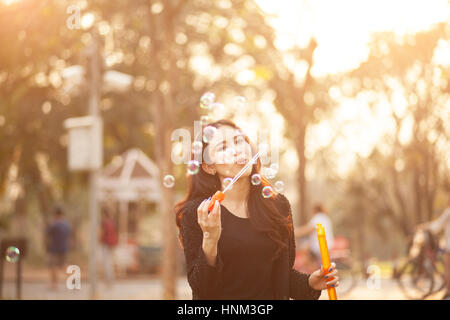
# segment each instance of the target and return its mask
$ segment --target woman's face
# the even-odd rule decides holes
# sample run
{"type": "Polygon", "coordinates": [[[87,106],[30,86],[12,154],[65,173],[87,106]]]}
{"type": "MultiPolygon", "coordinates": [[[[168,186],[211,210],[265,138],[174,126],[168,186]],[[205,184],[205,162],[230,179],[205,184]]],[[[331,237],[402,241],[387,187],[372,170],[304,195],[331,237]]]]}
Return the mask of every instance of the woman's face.
{"type": "MultiPolygon", "coordinates": [[[[222,178],[229,177],[233,177],[252,159],[252,152],[250,144],[245,140],[245,136],[241,130],[233,128],[229,126],[220,126],[217,130],[210,142],[208,148],[209,156],[213,164],[212,166],[222,178]]],[[[250,167],[244,172],[243,176],[249,176],[252,171],[252,166],[248,166],[250,167]]]]}

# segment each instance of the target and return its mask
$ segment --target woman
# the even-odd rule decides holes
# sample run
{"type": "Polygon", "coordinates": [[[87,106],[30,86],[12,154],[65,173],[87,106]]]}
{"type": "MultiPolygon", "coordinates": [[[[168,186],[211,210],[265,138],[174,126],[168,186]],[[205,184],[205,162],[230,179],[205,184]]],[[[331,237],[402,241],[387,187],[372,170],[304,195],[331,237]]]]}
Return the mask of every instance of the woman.
{"type": "Polygon", "coordinates": [[[322,268],[309,275],[297,271],[292,268],[295,258],[295,247],[291,209],[288,201],[282,194],[275,194],[268,198],[262,197],[262,188],[271,184],[261,176],[261,184],[253,185],[250,181],[250,177],[259,172],[261,164],[259,160],[246,171],[227,193],[221,204],[216,201],[212,210],[208,213],[211,197],[217,190],[223,190],[223,182],[226,177],[234,177],[251,158],[253,152],[249,140],[233,122],[226,120],[221,120],[207,125],[217,128],[217,132],[208,143],[203,143],[204,157],[209,157],[207,163],[203,162],[198,173],[189,177],[189,187],[187,197],[178,203],[175,208],[177,225],[180,231],[179,239],[185,255],[188,281],[192,289],[193,299],[262,299],[266,300],[279,299],[318,299],[323,289],[328,285],[338,286],[337,271],[333,262],[329,275],[325,276],[322,268]],[[233,163],[222,163],[223,155],[228,150],[236,150],[233,163]]]}

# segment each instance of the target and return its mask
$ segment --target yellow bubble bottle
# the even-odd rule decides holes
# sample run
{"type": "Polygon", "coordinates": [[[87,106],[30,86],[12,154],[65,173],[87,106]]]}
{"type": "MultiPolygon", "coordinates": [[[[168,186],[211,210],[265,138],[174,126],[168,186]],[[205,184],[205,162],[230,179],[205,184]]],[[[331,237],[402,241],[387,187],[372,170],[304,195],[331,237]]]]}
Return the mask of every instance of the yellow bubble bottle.
{"type": "MultiPolygon", "coordinates": [[[[325,275],[329,273],[328,269],[330,268],[331,264],[329,256],[329,252],[328,250],[325,232],[323,225],[319,222],[316,226],[316,228],[319,244],[321,254],[322,264],[325,274],[325,275]]],[[[337,297],[335,288],[331,287],[327,287],[328,294],[329,298],[329,300],[337,300],[337,297]]]]}

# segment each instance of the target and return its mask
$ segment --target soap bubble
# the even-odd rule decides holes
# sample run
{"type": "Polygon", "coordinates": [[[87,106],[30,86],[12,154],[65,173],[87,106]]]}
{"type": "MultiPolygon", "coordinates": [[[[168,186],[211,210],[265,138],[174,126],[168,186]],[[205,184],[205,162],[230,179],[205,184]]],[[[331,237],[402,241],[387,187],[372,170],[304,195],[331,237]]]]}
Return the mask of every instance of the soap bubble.
{"type": "Polygon", "coordinates": [[[20,252],[19,249],[13,246],[11,246],[7,248],[6,252],[6,256],[5,256],[7,261],[13,263],[17,262],[18,261],[20,256],[20,252]]]}
{"type": "Polygon", "coordinates": [[[275,173],[278,172],[279,167],[277,163],[273,163],[270,165],[270,169],[274,171],[275,173]]]}
{"type": "Polygon", "coordinates": [[[284,182],[282,181],[277,181],[276,183],[275,181],[274,187],[275,191],[279,193],[283,191],[284,189],[284,182]]]}
{"type": "Polygon", "coordinates": [[[266,170],[266,175],[267,179],[271,179],[275,178],[276,174],[277,174],[277,172],[270,168],[268,168],[267,172],[266,170]]]}
{"type": "Polygon", "coordinates": [[[240,109],[244,107],[245,107],[246,102],[246,98],[242,96],[235,96],[233,100],[234,106],[235,108],[240,109]]]}
{"type": "Polygon", "coordinates": [[[215,94],[211,92],[206,92],[205,95],[204,93],[200,99],[200,107],[204,109],[210,109],[215,100],[215,94]]]}
{"type": "Polygon", "coordinates": [[[194,175],[198,173],[200,166],[199,162],[196,160],[190,160],[187,165],[187,171],[189,175],[194,175]]]}
{"type": "Polygon", "coordinates": [[[192,150],[194,154],[200,154],[202,151],[202,142],[200,141],[194,141],[192,145],[192,150]]]}
{"type": "Polygon", "coordinates": [[[275,172],[272,168],[268,167],[264,167],[263,169],[262,167],[262,172],[264,177],[267,179],[273,179],[276,175],[276,170],[275,172]]]}
{"type": "Polygon", "coordinates": [[[230,177],[228,177],[224,179],[223,182],[223,187],[226,188],[229,186],[233,179],[230,177]]]}
{"type": "Polygon", "coordinates": [[[261,182],[261,178],[260,174],[256,173],[251,176],[251,183],[254,185],[259,185],[261,182]]]}
{"type": "Polygon", "coordinates": [[[265,186],[262,190],[262,196],[265,198],[270,198],[273,194],[273,190],[271,186],[265,186]]]}
{"type": "Polygon", "coordinates": [[[200,122],[202,126],[204,126],[210,122],[210,117],[207,115],[202,115],[200,118],[200,122]]]}
{"type": "Polygon", "coordinates": [[[216,128],[212,126],[207,126],[203,131],[203,140],[205,143],[209,143],[210,142],[217,131],[217,129],[216,128]]]}
{"type": "Polygon", "coordinates": [[[167,188],[172,188],[174,186],[175,178],[171,175],[166,175],[163,180],[163,185],[167,188]]]}

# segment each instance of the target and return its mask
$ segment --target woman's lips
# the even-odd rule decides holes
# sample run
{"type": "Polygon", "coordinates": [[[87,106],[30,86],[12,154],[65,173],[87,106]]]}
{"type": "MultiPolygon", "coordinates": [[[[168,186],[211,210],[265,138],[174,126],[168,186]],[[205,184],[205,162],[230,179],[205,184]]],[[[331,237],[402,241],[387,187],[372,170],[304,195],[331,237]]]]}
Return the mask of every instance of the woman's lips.
{"type": "Polygon", "coordinates": [[[247,164],[249,160],[247,158],[243,157],[238,157],[236,163],[239,165],[243,165],[247,164]]]}

